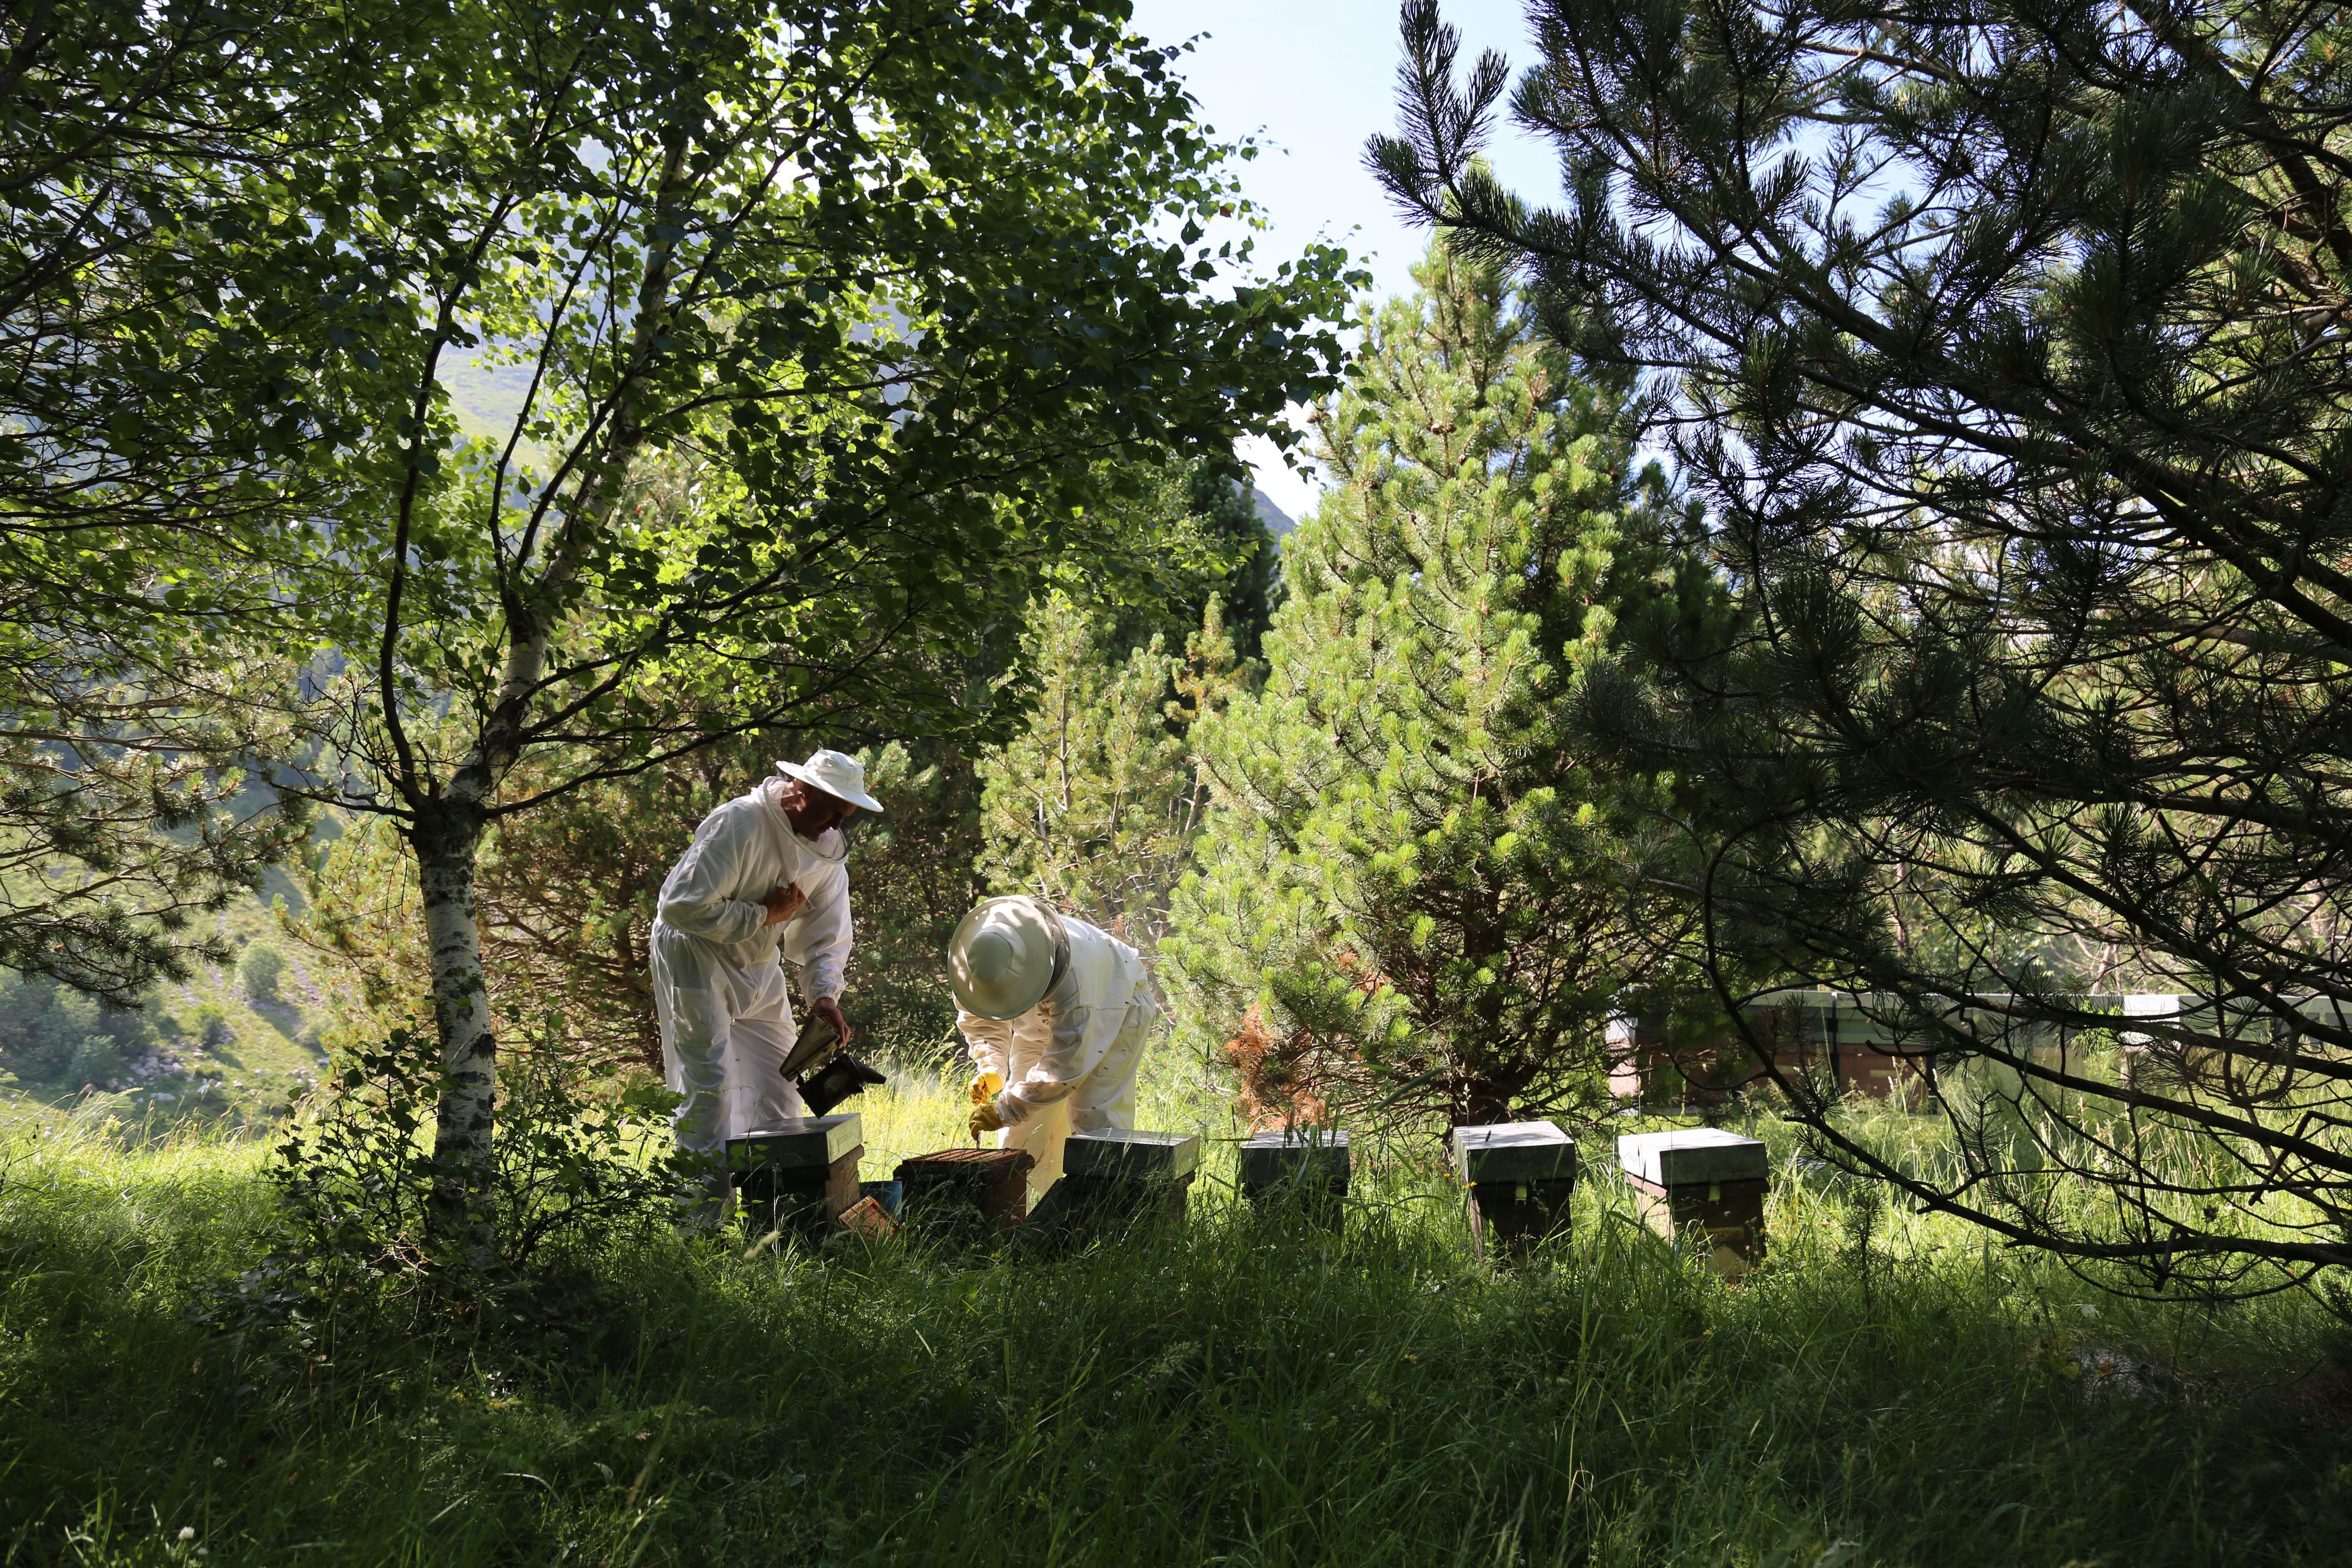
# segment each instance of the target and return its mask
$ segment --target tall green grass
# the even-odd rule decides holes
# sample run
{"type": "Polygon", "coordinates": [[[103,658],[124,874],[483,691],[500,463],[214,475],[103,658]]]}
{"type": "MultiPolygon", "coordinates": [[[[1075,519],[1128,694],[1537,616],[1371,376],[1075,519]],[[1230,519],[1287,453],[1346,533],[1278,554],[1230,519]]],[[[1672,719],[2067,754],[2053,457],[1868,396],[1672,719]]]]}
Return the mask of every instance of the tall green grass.
{"type": "MultiPolygon", "coordinates": [[[[1185,1227],[1059,1259],[899,1242],[761,1250],[653,1235],[576,1263],[520,1309],[461,1314],[414,1293],[365,1293],[281,1327],[236,1329],[232,1283],[268,1247],[268,1205],[252,1148],[191,1141],[135,1152],[56,1133],[0,1145],[0,1552],[24,1563],[1076,1563],[2110,1564],[2346,1562],[2352,1493],[2342,1407],[2314,1393],[2344,1370],[2327,1319],[2294,1298],[2216,1311],[2122,1302],[1943,1221],[1856,1210],[1854,1190],[1786,1162],[1772,1211],[1774,1261],[1743,1288],[1725,1286],[1636,1226],[1605,1171],[1581,1184],[1571,1239],[1501,1272],[1471,1256],[1457,1196],[1403,1161],[1360,1186],[1343,1237],[1255,1215],[1232,1198],[1221,1150],[1185,1227]]],[[[938,1141],[951,1099],[875,1106],[867,1172],[938,1141]]]]}

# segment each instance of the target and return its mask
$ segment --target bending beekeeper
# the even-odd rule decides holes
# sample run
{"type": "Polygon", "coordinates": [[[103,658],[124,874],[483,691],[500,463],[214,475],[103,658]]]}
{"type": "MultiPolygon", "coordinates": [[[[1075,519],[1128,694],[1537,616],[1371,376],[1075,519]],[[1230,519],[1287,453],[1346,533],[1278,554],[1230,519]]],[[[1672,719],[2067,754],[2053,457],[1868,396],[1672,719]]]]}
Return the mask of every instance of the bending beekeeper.
{"type": "Polygon", "coordinates": [[[971,1132],[996,1131],[998,1147],[1025,1150],[1037,1161],[1029,1177],[1033,1192],[1040,1192],[1061,1175],[1063,1146],[1070,1132],[1133,1129],[1135,1081],[1144,1044],[1157,1013],[1144,961],[1135,949],[1097,927],[1055,910],[1033,896],[991,898],[964,917],[952,935],[948,956],[960,1026],[977,1070],[972,1085],[971,1132]]]}
{"type": "Polygon", "coordinates": [[[805,763],[776,763],[777,774],[710,812],[663,885],[650,944],[650,964],[668,1088],[683,1097],[673,1121],[681,1152],[716,1152],[753,1126],[805,1114],[799,1091],[781,1070],[798,1037],[782,960],[798,965],[809,1013],[838,1031],[845,1044],[853,1034],[838,1005],[852,933],[843,825],[857,809],[882,810],[865,792],[862,764],[838,751],[819,750],[805,763]]]}

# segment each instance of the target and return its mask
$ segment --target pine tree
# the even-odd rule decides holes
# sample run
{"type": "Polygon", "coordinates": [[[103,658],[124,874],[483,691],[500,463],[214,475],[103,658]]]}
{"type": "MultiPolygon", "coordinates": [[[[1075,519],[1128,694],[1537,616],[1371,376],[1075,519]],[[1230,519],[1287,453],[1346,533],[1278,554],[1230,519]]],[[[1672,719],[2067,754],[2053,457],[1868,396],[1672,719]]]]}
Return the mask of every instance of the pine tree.
{"type": "Polygon", "coordinates": [[[1334,489],[1286,544],[1286,599],[1267,635],[1265,686],[1199,724],[1195,747],[1215,798],[1194,874],[1177,891],[1162,975],[1187,1026],[1205,1045],[1233,1034],[1250,1105],[1338,1115],[1439,1112],[1456,1124],[1571,1109],[1598,1092],[1606,1020],[1659,978],[1652,957],[1680,918],[1672,900],[1642,889],[1640,807],[1655,782],[1607,783],[1591,773],[1563,718],[1581,670],[1612,660],[1631,622],[1704,606],[1706,582],[1675,563],[1674,514],[1654,474],[1633,478],[1616,395],[1570,373],[1564,357],[1540,342],[1501,272],[1438,245],[1414,271],[1422,291],[1366,318],[1368,343],[1335,407],[1318,411],[1334,489]]]}
{"type": "Polygon", "coordinates": [[[1868,997],[1905,1052],[1932,1066],[1957,1158],[1931,1172],[1872,1146],[1842,1117],[1831,1076],[1781,1074],[1761,1033],[1748,1043],[1825,1152],[1934,1208],[2171,1293],[2263,1292],[2352,1264],[2352,952],[2342,938],[2352,897],[2352,186],[2344,176],[2351,33],[2342,8],[2195,0],[2162,6],[1976,0],[1933,7],[1545,0],[1529,7],[1541,57],[1519,79],[1491,52],[1465,73],[1436,0],[1404,6],[1402,132],[1369,148],[1391,196],[1461,245],[1518,269],[1583,362],[1649,380],[1654,438],[1712,514],[1712,542],[1742,596],[1740,637],[1693,641],[1590,710],[1636,765],[1699,776],[1678,827],[1710,870],[1698,965],[1727,1001],[1801,977],[1868,997]],[[1546,209],[1517,202],[1478,161],[1507,92],[1508,116],[1559,153],[1562,199],[1546,209]],[[2136,1030],[2137,1065],[2089,1067],[2054,1042],[2112,1026],[2115,976],[2199,1005],[2136,1030]]]}
{"type": "Polygon", "coordinates": [[[1189,861],[1205,803],[1182,739],[1186,727],[1223,700],[1243,680],[1218,598],[1213,596],[1181,660],[1167,653],[1164,632],[1120,655],[1112,616],[1065,591],[1055,591],[1033,610],[1027,641],[1041,689],[1029,728],[982,763],[982,874],[997,892],[1034,892],[1150,951],[1161,935],[1169,893],[1189,861]]]}
{"type": "Polygon", "coordinates": [[[1186,601],[1186,625],[1194,627],[1202,624],[1208,596],[1222,600],[1221,621],[1239,659],[1255,660],[1261,656],[1263,637],[1281,594],[1280,547],[1259,513],[1246,471],[1239,478],[1205,460],[1194,466],[1186,480],[1191,520],[1223,569],[1213,583],[1186,601]]]}

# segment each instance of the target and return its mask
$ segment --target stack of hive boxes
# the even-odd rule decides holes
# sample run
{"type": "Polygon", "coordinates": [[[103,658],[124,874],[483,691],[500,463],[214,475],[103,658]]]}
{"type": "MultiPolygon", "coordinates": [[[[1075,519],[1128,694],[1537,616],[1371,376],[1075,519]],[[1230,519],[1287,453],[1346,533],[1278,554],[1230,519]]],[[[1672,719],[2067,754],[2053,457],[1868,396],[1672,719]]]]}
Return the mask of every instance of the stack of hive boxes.
{"type": "Polygon", "coordinates": [[[1763,1258],[1765,1247],[1764,1205],[1769,1187],[1769,1155],[1762,1142],[1715,1128],[1624,1135],[1617,1140],[1618,1161],[1634,1194],[1637,1212],[1647,1227],[1677,1245],[1687,1236],[1702,1241],[1709,1266],[1726,1277],[1739,1278],[1763,1258]]]}
{"type": "Polygon", "coordinates": [[[1318,1128],[1297,1128],[1254,1134],[1240,1147],[1239,1184],[1245,1198],[1261,1210],[1287,1202],[1318,1224],[1336,1229],[1340,1226],[1352,1169],[1348,1132],[1318,1128]]]}
{"type": "Polygon", "coordinates": [[[1566,1234],[1577,1170],[1575,1143],[1566,1132],[1548,1121],[1455,1127],[1454,1133],[1456,1173],[1471,1193],[1471,1224],[1482,1255],[1495,1249],[1521,1253],[1547,1236],[1566,1234]]]}
{"type": "Polygon", "coordinates": [[[818,1235],[835,1226],[861,1202],[857,1164],[863,1152],[861,1120],[855,1112],[821,1117],[793,1119],[754,1128],[727,1144],[728,1168],[745,1224],[757,1234],[775,1231],[818,1235]]]}

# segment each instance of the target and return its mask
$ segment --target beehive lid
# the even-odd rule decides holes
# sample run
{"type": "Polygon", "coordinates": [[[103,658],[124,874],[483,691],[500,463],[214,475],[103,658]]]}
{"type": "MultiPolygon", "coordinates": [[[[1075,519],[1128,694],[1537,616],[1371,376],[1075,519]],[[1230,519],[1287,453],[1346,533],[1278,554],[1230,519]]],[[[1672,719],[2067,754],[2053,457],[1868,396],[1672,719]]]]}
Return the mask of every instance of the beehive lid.
{"type": "Polygon", "coordinates": [[[1455,1127],[1454,1134],[1457,1175],[1472,1184],[1573,1179],[1576,1173],[1576,1148],[1569,1135],[1549,1121],[1455,1127]]]}
{"type": "Polygon", "coordinates": [[[740,1137],[728,1142],[730,1166],[737,1170],[759,1167],[828,1167],[862,1145],[862,1128],[859,1114],[852,1112],[813,1118],[790,1119],[750,1129],[740,1137]]]}
{"type": "Polygon", "coordinates": [[[1198,1135],[1138,1131],[1073,1132],[1065,1144],[1064,1167],[1066,1174],[1135,1180],[1173,1180],[1193,1173],[1199,1163],[1202,1141],[1198,1135]]]}
{"type": "Polygon", "coordinates": [[[1343,1180],[1349,1174],[1351,1162],[1348,1131],[1321,1129],[1295,1129],[1258,1133],[1243,1142],[1240,1156],[1240,1174],[1244,1186],[1264,1187],[1295,1177],[1310,1180],[1343,1180]]]}
{"type": "Polygon", "coordinates": [[[1617,1141],[1618,1160],[1624,1172],[1655,1186],[1670,1188],[1729,1181],[1765,1179],[1769,1174],[1769,1154],[1762,1142],[1718,1129],[1704,1128],[1620,1136],[1617,1141]]]}

